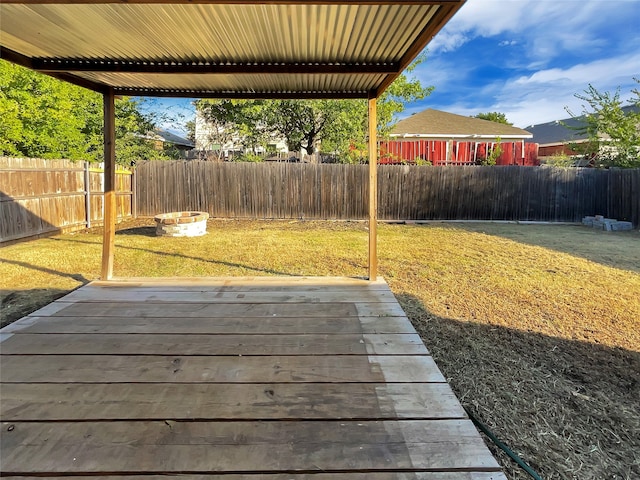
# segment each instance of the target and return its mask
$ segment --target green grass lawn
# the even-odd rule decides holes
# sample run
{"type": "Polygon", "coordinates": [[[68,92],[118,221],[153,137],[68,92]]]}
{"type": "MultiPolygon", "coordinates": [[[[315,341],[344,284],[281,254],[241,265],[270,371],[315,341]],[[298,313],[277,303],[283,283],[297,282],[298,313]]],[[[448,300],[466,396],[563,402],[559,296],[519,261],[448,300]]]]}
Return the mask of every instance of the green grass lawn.
{"type": "MultiPolygon", "coordinates": [[[[472,223],[465,224],[379,225],[379,268],[464,405],[474,413],[546,478],[606,479],[640,479],[640,232],[598,232],[582,226],[529,225],[472,223]]],[[[209,235],[196,238],[155,238],[151,221],[141,220],[121,224],[117,235],[114,274],[120,277],[287,275],[367,275],[367,232],[365,223],[276,221],[209,221],[209,235]]],[[[0,249],[1,309],[3,324],[20,317],[77,287],[100,276],[101,231],[96,229],[10,245],[0,249]]],[[[499,454],[509,478],[529,478],[499,454]]]]}

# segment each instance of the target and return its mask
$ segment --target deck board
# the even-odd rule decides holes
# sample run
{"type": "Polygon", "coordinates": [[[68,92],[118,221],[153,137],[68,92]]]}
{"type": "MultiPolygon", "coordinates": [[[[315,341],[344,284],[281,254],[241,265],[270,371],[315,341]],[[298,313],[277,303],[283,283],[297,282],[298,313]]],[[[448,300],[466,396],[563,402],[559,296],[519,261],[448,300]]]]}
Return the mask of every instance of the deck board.
{"type": "MultiPolygon", "coordinates": [[[[446,472],[375,472],[359,473],[350,471],[345,473],[315,473],[311,474],[301,473],[273,474],[253,474],[249,475],[243,474],[203,474],[198,474],[156,475],[151,474],[142,476],[117,475],[101,475],[99,480],[166,480],[170,478],[179,478],[179,480],[500,480],[505,478],[495,472],[470,472],[466,471],[446,472]]],[[[17,476],[6,476],[6,480],[42,480],[42,477],[17,476]]],[[[96,480],[96,476],[89,476],[75,475],[72,480],[96,480]]],[[[46,476],[52,480],[69,480],[69,477],[46,476]]]]}
{"type": "Polygon", "coordinates": [[[494,467],[495,461],[484,445],[477,442],[477,433],[471,423],[465,420],[330,421],[224,422],[176,422],[168,420],[151,422],[84,422],[28,423],[14,422],[12,431],[4,435],[3,472],[96,473],[122,471],[134,473],[189,472],[242,472],[247,473],[260,472],[368,470],[431,469],[448,470],[466,468],[470,463],[481,469],[494,467]]]}
{"type": "Polygon", "coordinates": [[[0,447],[3,476],[50,478],[100,476],[106,480],[159,480],[168,476],[197,480],[501,480],[505,478],[385,282],[340,278],[253,277],[226,279],[126,279],[115,282],[94,282],[1,330],[0,447]]]}
{"type": "Polygon", "coordinates": [[[50,334],[46,335],[25,333],[18,335],[14,335],[2,344],[2,353],[6,355],[23,354],[144,355],[330,355],[425,355],[429,352],[417,334],[361,334],[339,335],[305,334],[283,335],[230,334],[226,335],[206,334],[195,335],[173,334],[123,334],[105,333],[97,336],[93,334],[50,334]]]}
{"type": "Polygon", "coordinates": [[[315,334],[338,335],[359,333],[366,334],[416,334],[416,329],[403,317],[305,317],[227,318],[223,317],[211,318],[155,317],[151,323],[148,318],[132,317],[104,317],[100,316],[80,317],[52,316],[50,317],[28,316],[2,329],[8,334],[20,331],[27,333],[137,333],[174,334],[251,334],[268,335],[291,334],[315,334]]]}
{"type": "Polygon", "coordinates": [[[195,384],[189,388],[189,402],[184,400],[184,384],[3,384],[0,418],[10,422],[43,420],[58,421],[118,419],[122,420],[205,419],[211,420],[231,419],[431,419],[464,418],[464,413],[447,383],[427,383],[277,384],[195,384]]]}

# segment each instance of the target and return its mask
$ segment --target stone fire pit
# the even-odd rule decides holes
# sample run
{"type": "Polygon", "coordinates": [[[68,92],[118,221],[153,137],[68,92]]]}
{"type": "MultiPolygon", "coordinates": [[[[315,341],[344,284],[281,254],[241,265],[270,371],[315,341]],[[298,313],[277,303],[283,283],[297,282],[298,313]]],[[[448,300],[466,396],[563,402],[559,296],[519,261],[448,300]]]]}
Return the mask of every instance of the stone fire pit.
{"type": "Polygon", "coordinates": [[[184,211],[182,212],[173,212],[164,214],[156,215],[154,219],[156,223],[156,236],[188,237],[201,236],[206,234],[206,227],[209,214],[205,212],[198,212],[184,211]]]}

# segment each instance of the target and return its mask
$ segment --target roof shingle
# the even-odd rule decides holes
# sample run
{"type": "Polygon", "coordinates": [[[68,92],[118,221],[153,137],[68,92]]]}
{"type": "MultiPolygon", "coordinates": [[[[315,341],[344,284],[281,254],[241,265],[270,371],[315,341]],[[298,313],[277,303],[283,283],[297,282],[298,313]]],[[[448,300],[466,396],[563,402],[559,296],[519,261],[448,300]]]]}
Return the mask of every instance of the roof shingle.
{"type": "Polygon", "coordinates": [[[464,116],[432,109],[427,109],[398,122],[392,131],[391,136],[409,137],[413,136],[451,138],[494,138],[498,137],[507,138],[527,139],[533,136],[529,132],[513,126],[471,117],[464,116]]]}

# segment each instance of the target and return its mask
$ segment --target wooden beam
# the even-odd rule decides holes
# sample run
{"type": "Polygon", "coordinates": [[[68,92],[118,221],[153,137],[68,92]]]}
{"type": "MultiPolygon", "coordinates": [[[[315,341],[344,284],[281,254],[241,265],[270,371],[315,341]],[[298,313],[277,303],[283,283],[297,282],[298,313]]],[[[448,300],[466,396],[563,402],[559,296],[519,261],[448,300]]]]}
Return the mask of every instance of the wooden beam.
{"type": "Polygon", "coordinates": [[[13,50],[7,48],[3,46],[0,46],[0,58],[33,70],[33,59],[30,57],[21,54],[13,50]]]}
{"type": "MultiPolygon", "coordinates": [[[[43,72],[42,73],[78,86],[102,93],[106,92],[107,86],[90,80],[73,75],[63,71],[55,72],[43,72]]],[[[0,58],[33,70],[39,70],[36,68],[38,62],[30,57],[24,55],[3,46],[0,46],[0,58]]]]}
{"type": "Polygon", "coordinates": [[[376,281],[377,277],[377,98],[371,95],[368,101],[369,144],[369,274],[368,276],[370,281],[376,281]]]}
{"type": "Polygon", "coordinates": [[[227,99],[366,99],[370,94],[366,91],[289,91],[285,92],[275,91],[256,91],[252,92],[248,91],[216,91],[192,89],[179,89],[132,88],[126,87],[115,88],[116,95],[125,96],[139,96],[160,97],[183,98],[204,98],[227,99]]]}
{"type": "Polygon", "coordinates": [[[350,74],[361,75],[399,73],[399,66],[398,62],[352,63],[330,62],[297,62],[293,63],[279,62],[236,62],[232,63],[200,62],[175,60],[167,61],[155,61],[151,60],[137,61],[118,59],[80,59],[66,58],[58,59],[36,58],[31,61],[33,69],[44,73],[98,72],[177,74],[256,74],[260,75],[269,74],[350,74]]]}
{"type": "Polygon", "coordinates": [[[110,280],[113,275],[114,249],[115,243],[116,205],[115,178],[115,96],[113,90],[111,89],[103,96],[104,132],[104,226],[101,275],[102,280],[110,280]]]}

